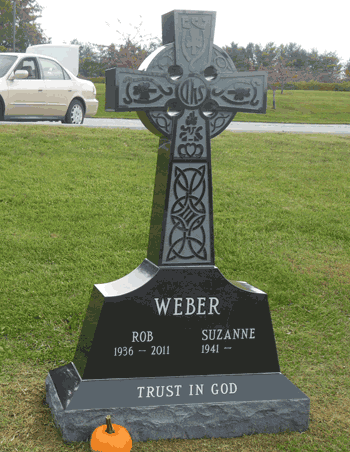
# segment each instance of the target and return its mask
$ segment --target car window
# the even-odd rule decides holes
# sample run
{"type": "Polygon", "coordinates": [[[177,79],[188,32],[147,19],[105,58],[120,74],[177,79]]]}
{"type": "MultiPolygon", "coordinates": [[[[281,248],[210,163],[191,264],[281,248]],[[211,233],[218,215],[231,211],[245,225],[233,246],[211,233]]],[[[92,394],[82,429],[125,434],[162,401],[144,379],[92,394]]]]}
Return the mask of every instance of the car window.
{"type": "Polygon", "coordinates": [[[25,80],[35,79],[39,79],[39,72],[37,68],[36,60],[32,57],[27,57],[29,58],[23,58],[18,64],[15,68],[15,71],[20,70],[27,70],[28,74],[28,78],[25,80]]]}
{"type": "Polygon", "coordinates": [[[64,76],[66,80],[71,80],[71,78],[65,70],[63,69],[64,76]]]}
{"type": "Polygon", "coordinates": [[[17,56],[0,54],[0,77],[3,77],[8,71],[12,65],[13,65],[17,58],[17,56]]]}
{"type": "Polygon", "coordinates": [[[60,65],[55,62],[54,61],[43,58],[39,58],[42,67],[43,73],[43,78],[47,80],[64,80],[65,78],[63,71],[63,70],[60,65]]]}

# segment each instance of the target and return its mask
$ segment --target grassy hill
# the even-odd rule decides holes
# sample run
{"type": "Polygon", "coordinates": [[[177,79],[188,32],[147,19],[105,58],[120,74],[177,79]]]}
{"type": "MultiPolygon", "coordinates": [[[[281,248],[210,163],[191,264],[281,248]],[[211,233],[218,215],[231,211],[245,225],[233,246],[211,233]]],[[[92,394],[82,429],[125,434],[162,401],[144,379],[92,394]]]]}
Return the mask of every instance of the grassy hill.
{"type": "MultiPolygon", "coordinates": [[[[158,139],[147,131],[109,129],[11,125],[4,123],[0,125],[0,281],[1,307],[0,330],[0,451],[5,452],[49,452],[90,451],[88,443],[65,444],[54,425],[49,408],[45,403],[45,381],[48,371],[72,361],[93,285],[113,281],[126,275],[138,266],[146,257],[156,164],[158,139]]],[[[349,357],[350,325],[350,191],[349,180],[350,136],[281,133],[239,134],[225,132],[212,140],[214,220],[216,264],[227,279],[247,281],[268,294],[271,313],[282,373],[311,398],[310,428],[304,433],[265,434],[226,439],[168,440],[134,443],[132,451],[136,452],[313,451],[350,451],[350,380],[349,357]]],[[[294,120],[301,106],[291,99],[315,99],[315,93],[286,93],[277,100],[277,109],[286,100],[284,111],[294,120]]],[[[327,111],[344,102],[343,116],[349,113],[343,93],[324,93],[335,100],[327,111]]],[[[316,117],[321,118],[322,109],[318,107],[316,117]]]]}

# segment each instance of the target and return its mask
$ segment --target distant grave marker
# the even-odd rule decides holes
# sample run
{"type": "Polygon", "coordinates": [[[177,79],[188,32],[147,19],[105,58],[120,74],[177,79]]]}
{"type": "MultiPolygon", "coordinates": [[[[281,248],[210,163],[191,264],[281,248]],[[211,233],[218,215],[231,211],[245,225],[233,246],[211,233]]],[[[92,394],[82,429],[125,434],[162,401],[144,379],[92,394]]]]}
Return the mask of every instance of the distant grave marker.
{"type": "Polygon", "coordinates": [[[167,438],[231,437],[246,434],[290,430],[303,431],[308,428],[310,400],[280,372],[273,330],[266,293],[244,282],[228,282],[214,264],[213,217],[210,140],[224,130],[238,111],[265,113],[267,77],[265,72],[238,73],[226,52],[213,44],[215,12],[198,11],[172,11],[162,17],[164,46],[148,57],[138,70],[115,68],[106,71],[106,111],[136,111],[147,128],[160,137],[147,259],[133,272],[114,282],[94,286],[73,362],[49,372],[46,382],[48,403],[66,441],[85,441],[97,426],[104,423],[105,415],[110,414],[113,422],[124,426],[131,434],[133,441],[167,438]]]}

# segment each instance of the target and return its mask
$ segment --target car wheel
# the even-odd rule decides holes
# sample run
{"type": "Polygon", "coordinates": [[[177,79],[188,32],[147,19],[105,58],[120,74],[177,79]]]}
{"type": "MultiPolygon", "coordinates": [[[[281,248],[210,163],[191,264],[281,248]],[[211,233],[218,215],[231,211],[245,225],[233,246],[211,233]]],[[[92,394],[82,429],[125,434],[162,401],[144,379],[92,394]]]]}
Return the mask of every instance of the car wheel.
{"type": "Polygon", "coordinates": [[[82,104],[79,100],[73,100],[70,105],[67,112],[65,119],[63,122],[71,124],[82,124],[84,120],[84,108],[82,104]]]}
{"type": "Polygon", "coordinates": [[[4,121],[4,113],[2,104],[0,101],[0,121],[4,121]]]}

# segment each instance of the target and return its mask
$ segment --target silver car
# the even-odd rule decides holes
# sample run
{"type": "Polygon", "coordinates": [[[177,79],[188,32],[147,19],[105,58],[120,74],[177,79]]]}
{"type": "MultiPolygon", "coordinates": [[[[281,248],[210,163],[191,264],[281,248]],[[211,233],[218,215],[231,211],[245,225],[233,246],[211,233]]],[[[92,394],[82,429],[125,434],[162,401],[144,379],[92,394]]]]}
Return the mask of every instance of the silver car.
{"type": "Polygon", "coordinates": [[[96,88],[91,81],[80,79],[73,75],[69,70],[64,68],[57,60],[51,57],[28,53],[0,53],[0,121],[60,121],[64,123],[82,124],[85,117],[90,117],[96,114],[98,107],[98,101],[96,97],[96,88]]]}

